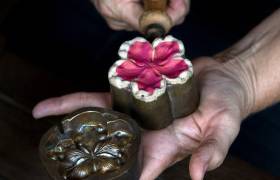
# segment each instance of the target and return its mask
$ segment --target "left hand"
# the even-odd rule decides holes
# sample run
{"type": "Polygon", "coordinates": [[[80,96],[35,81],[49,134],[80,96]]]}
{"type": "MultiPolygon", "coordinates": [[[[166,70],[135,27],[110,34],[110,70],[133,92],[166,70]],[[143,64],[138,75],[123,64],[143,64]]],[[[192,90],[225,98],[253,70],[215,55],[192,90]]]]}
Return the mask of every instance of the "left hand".
{"type": "MultiPolygon", "coordinates": [[[[140,180],[150,180],[154,179],[158,176],[167,168],[178,161],[190,155],[192,155],[189,167],[190,174],[193,180],[202,180],[206,171],[214,169],[220,165],[223,161],[231,144],[237,135],[241,124],[240,109],[240,103],[244,98],[235,96],[237,92],[243,93],[242,88],[238,85],[238,81],[226,73],[223,73],[223,70],[215,67],[223,67],[215,61],[205,58],[198,63],[194,63],[195,72],[201,74],[201,92],[201,100],[197,111],[187,117],[176,120],[171,125],[164,129],[156,131],[148,131],[143,134],[142,141],[142,147],[144,152],[143,169],[140,180]]],[[[58,115],[68,113],[80,108],[85,107],[94,106],[109,107],[111,103],[109,94],[105,93],[77,93],[47,100],[38,104],[34,109],[33,114],[35,118],[39,118],[51,115],[58,115]]]]}

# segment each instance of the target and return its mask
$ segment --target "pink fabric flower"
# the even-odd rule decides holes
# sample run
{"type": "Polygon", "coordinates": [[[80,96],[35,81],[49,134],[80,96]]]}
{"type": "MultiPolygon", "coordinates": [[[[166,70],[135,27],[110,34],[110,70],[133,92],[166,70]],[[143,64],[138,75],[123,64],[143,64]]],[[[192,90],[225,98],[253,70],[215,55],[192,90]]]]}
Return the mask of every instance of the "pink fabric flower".
{"type": "MultiPolygon", "coordinates": [[[[113,66],[109,72],[109,78],[116,77],[116,76],[120,78],[118,81],[114,80],[114,84],[119,84],[116,86],[124,87],[128,87],[127,82],[136,83],[138,87],[138,90],[142,90],[146,92],[151,95],[155,90],[163,88],[163,86],[167,86],[165,81],[172,83],[172,80],[178,79],[180,75],[184,72],[192,71],[190,60],[184,59],[184,47],[181,41],[176,39],[171,36],[168,36],[164,39],[156,39],[152,44],[143,38],[136,38],[130,41],[128,41],[122,44],[119,50],[119,55],[122,60],[117,61],[113,66]],[[124,85],[120,85],[119,81],[123,81],[124,85]]],[[[186,74],[184,78],[186,79],[187,75],[186,74]]]]}
{"type": "Polygon", "coordinates": [[[177,78],[179,74],[183,71],[188,69],[188,66],[185,62],[183,58],[181,59],[176,58],[176,55],[180,54],[180,49],[178,41],[163,41],[159,42],[157,46],[153,47],[149,42],[145,41],[139,41],[135,40],[130,46],[128,50],[127,56],[127,60],[117,67],[116,71],[118,76],[124,80],[137,82],[139,90],[144,90],[152,94],[156,88],[160,88],[160,82],[163,78],[163,75],[169,78],[177,78]]]}

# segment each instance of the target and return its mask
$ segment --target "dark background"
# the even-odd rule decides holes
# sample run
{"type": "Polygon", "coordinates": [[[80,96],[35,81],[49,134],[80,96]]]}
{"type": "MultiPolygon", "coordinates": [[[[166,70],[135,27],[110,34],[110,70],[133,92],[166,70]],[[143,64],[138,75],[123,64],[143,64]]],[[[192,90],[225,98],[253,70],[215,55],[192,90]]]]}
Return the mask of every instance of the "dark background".
{"type": "MultiPolygon", "coordinates": [[[[6,37],[6,50],[15,54],[42,71],[50,73],[53,79],[61,79],[66,84],[57,84],[58,89],[51,84],[37,83],[27,86],[23,83],[21,92],[10,90],[10,86],[2,83],[0,90],[15,98],[19,99],[30,108],[38,101],[48,97],[60,95],[77,91],[108,91],[107,73],[108,69],[117,58],[117,50],[122,42],[140,35],[135,32],[115,31],[110,30],[104,21],[89,2],[85,0],[26,0],[19,1],[12,6],[0,22],[0,33],[6,37]],[[39,88],[35,86],[40,86],[47,91],[41,94],[36,92],[39,88]],[[26,103],[22,101],[21,95],[28,99],[26,103]],[[30,92],[32,88],[34,92],[30,92]]],[[[250,30],[276,9],[279,8],[279,1],[267,0],[237,0],[233,1],[219,0],[193,0],[190,13],[183,24],[174,28],[170,34],[184,41],[186,48],[186,56],[193,59],[199,56],[210,56],[228,47],[241,38],[250,30]]],[[[240,134],[231,149],[231,153],[275,175],[280,176],[280,106],[276,105],[249,118],[243,123],[240,134]]],[[[44,77],[37,76],[30,79],[36,82],[44,81],[44,77]]],[[[13,67],[10,67],[10,73],[14,75],[13,67]]],[[[33,74],[27,71],[25,73],[33,74]]]]}
{"type": "MultiPolygon", "coordinates": [[[[73,79],[81,81],[81,86],[87,89],[96,88],[103,90],[108,88],[106,78],[108,68],[117,58],[117,50],[122,42],[138,35],[137,33],[132,33],[111,31],[100,16],[95,10],[88,0],[50,0],[46,1],[30,0],[25,0],[16,6],[2,25],[3,31],[8,38],[8,48],[15,52],[20,56],[30,60],[34,63],[50,69],[73,79]],[[102,80],[98,80],[98,87],[92,84],[82,82],[87,82],[93,79],[94,73],[98,73],[102,80]],[[69,74],[69,71],[79,72],[69,74]]],[[[193,0],[190,13],[184,24],[173,29],[172,34],[179,39],[184,41],[186,48],[187,56],[191,58],[204,55],[211,55],[222,50],[238,40],[243,36],[252,28],[279,6],[276,1],[244,0],[227,1],[217,0],[206,1],[204,0],[193,0]]]]}

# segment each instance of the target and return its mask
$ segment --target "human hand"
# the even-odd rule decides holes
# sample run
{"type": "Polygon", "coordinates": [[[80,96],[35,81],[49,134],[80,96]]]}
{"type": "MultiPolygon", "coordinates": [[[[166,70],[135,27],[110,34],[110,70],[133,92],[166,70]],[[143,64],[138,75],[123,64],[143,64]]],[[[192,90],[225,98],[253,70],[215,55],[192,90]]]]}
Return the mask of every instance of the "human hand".
{"type": "MultiPolygon", "coordinates": [[[[218,58],[225,63],[220,63],[210,58],[202,58],[194,62],[194,68],[195,76],[198,78],[200,91],[200,104],[196,112],[187,117],[177,120],[164,130],[144,132],[142,140],[142,148],[144,148],[144,168],[141,176],[141,180],[148,180],[153,179],[169,166],[189,155],[192,155],[189,166],[190,174],[193,180],[201,180],[207,170],[211,170],[219,166],[223,161],[231,144],[237,135],[239,131],[241,120],[246,117],[249,113],[258,111],[280,100],[279,73],[279,47],[280,42],[279,29],[275,24],[279,24],[280,10],[278,10],[249,34],[229,51],[223,52],[218,58]]],[[[53,99],[50,99],[38,104],[34,109],[33,114],[35,118],[38,118],[50,115],[57,115],[67,113],[83,107],[92,106],[97,106],[106,107],[110,106],[110,99],[109,94],[103,93],[77,93],[53,99]]]]}
{"type": "MultiPolygon", "coordinates": [[[[143,12],[142,1],[140,0],[91,0],[91,1],[99,12],[104,18],[110,27],[115,30],[135,30],[140,31],[139,23],[139,19],[143,12]]],[[[184,20],[187,13],[188,13],[190,4],[189,0],[170,0],[168,8],[167,13],[170,17],[172,21],[173,25],[181,24],[184,20]]]]}
{"type": "MultiPolygon", "coordinates": [[[[189,155],[192,155],[189,167],[190,174],[193,180],[201,180],[207,170],[211,170],[219,166],[223,161],[232,142],[238,134],[241,121],[244,112],[239,109],[243,106],[243,101],[245,97],[242,87],[237,79],[232,74],[225,71],[221,64],[207,58],[203,58],[194,64],[194,71],[199,73],[195,75],[200,78],[201,100],[198,110],[194,113],[187,117],[174,121],[174,123],[165,129],[157,131],[148,131],[143,134],[142,145],[144,153],[143,165],[143,170],[140,180],[149,180],[154,179],[169,166],[189,155]]],[[[110,95],[107,93],[76,93],[73,94],[47,100],[40,103],[34,108],[33,114],[35,118],[39,118],[50,115],[58,115],[68,113],[83,107],[95,106],[110,107],[110,95]]]]}
{"type": "Polygon", "coordinates": [[[242,79],[231,70],[236,67],[230,67],[213,60],[212,58],[201,58],[198,60],[194,61],[194,72],[199,81],[200,95],[200,104],[197,111],[187,117],[175,120],[170,126],[165,129],[157,131],[151,131],[144,134],[143,139],[144,162],[141,180],[149,180],[154,179],[167,168],[177,162],[191,155],[191,159],[189,165],[189,169],[190,175],[193,180],[202,180],[206,171],[212,170],[221,165],[227,154],[229,148],[239,132],[241,120],[248,114],[251,100],[248,95],[242,79]]]}

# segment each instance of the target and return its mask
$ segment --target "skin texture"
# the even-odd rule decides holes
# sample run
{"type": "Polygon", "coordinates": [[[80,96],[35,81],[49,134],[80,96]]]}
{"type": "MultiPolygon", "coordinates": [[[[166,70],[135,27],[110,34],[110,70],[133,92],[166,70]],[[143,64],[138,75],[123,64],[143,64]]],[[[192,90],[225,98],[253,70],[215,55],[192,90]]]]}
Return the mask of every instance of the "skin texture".
{"type": "MultiPolygon", "coordinates": [[[[127,31],[135,30],[140,31],[139,24],[139,19],[143,12],[143,7],[140,0],[91,0],[91,1],[110,27],[115,30],[129,30],[127,31]]],[[[182,23],[184,21],[185,17],[189,10],[189,0],[170,0],[168,8],[167,13],[170,17],[174,26],[182,23]]]]}
{"type": "MultiPolygon", "coordinates": [[[[164,170],[176,162],[190,155],[189,171],[193,180],[202,180],[206,171],[212,170],[221,165],[227,153],[230,146],[238,134],[242,120],[250,114],[263,109],[275,103],[280,101],[280,10],[278,10],[252,31],[242,40],[227,50],[218,54],[215,58],[207,57],[203,57],[198,59],[193,62],[195,75],[198,79],[200,92],[200,104],[196,112],[187,117],[177,120],[167,128],[157,131],[146,131],[143,135],[142,147],[144,151],[144,166],[140,180],[150,180],[154,179],[164,170]]],[[[56,98],[49,99],[40,103],[34,108],[33,112],[34,118],[39,118],[51,115],[57,115],[67,113],[82,107],[93,106],[110,107],[110,95],[106,93],[81,93],[83,92],[56,98]]]]}

